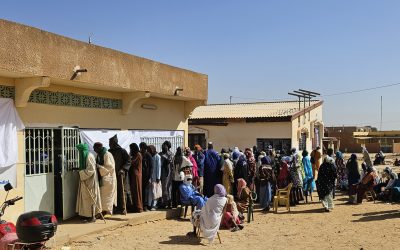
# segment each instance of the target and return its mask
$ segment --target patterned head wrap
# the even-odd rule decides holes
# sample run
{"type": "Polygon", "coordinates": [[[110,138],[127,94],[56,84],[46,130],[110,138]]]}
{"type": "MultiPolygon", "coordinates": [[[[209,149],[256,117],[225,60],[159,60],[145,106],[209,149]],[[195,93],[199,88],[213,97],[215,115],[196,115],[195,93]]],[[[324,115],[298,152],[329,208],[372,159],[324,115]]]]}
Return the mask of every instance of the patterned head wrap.
{"type": "Polygon", "coordinates": [[[240,197],[243,189],[247,186],[247,185],[246,181],[242,178],[240,178],[236,181],[238,182],[237,184],[237,188],[238,194],[237,192],[238,197],[240,197]]]}

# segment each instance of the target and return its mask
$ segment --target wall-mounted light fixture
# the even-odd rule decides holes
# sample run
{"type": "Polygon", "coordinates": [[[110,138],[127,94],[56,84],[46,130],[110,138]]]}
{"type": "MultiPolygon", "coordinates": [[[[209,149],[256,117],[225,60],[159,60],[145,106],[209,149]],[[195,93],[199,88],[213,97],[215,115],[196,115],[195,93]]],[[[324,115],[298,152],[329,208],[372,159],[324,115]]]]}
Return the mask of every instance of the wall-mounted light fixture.
{"type": "Polygon", "coordinates": [[[179,92],[184,90],[182,89],[184,88],[181,88],[177,86],[176,86],[174,94],[174,96],[178,96],[179,92]]]}
{"type": "Polygon", "coordinates": [[[150,104],[143,104],[140,106],[144,109],[157,110],[158,107],[156,105],[150,104]]]}
{"type": "Polygon", "coordinates": [[[83,69],[83,67],[81,70],[80,66],[75,66],[73,70],[74,73],[73,74],[71,78],[70,79],[70,80],[74,80],[76,77],[81,75],[81,73],[86,72],[87,72],[87,69],[83,69]]]}

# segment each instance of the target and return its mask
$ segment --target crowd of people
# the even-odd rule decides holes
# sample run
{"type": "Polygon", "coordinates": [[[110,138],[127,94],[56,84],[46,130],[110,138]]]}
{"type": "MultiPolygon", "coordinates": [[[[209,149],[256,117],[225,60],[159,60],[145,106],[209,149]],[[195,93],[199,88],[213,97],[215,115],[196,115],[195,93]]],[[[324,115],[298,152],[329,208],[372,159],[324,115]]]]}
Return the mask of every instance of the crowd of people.
{"type": "Polygon", "coordinates": [[[77,213],[88,221],[93,221],[100,216],[107,217],[114,214],[139,213],[145,211],[152,211],[162,208],[166,209],[175,208],[179,205],[191,206],[195,209],[191,219],[194,229],[190,234],[197,234],[200,229],[206,239],[213,240],[220,226],[235,231],[243,229],[244,215],[247,211],[250,202],[258,202],[264,213],[270,211],[276,189],[286,188],[291,182],[290,202],[292,206],[297,204],[316,190],[324,210],[328,212],[334,208],[333,200],[337,189],[349,191],[349,203],[362,203],[365,192],[374,191],[378,199],[393,201],[400,198],[400,184],[397,180],[397,176],[389,166],[385,168],[382,178],[380,178],[369,157],[365,148],[361,172],[357,157],[354,153],[347,162],[339,150],[334,154],[333,149],[328,149],[324,157],[319,146],[310,153],[304,150],[300,153],[295,147],[287,153],[269,147],[264,151],[259,151],[256,146],[242,150],[236,147],[232,149],[223,149],[219,152],[215,151],[211,142],[207,144],[207,149],[203,149],[197,144],[194,149],[178,147],[174,154],[171,150],[171,142],[165,141],[162,145],[161,152],[157,152],[156,147],[143,142],[138,145],[131,143],[129,153],[118,144],[118,139],[116,135],[109,139],[109,151],[99,141],[93,145],[96,156],[89,152],[87,143],[76,146],[80,153],[79,175],[81,180],[77,200],[77,213]]]}

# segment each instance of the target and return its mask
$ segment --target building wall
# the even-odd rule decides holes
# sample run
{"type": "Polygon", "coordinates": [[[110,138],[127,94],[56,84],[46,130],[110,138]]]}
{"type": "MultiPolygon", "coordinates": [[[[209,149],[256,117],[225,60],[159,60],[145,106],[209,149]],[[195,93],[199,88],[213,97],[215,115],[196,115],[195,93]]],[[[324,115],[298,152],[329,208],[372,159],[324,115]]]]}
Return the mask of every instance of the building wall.
{"type": "Polygon", "coordinates": [[[309,111],[292,120],[292,125],[291,123],[292,128],[291,133],[292,143],[292,147],[299,148],[299,136],[302,131],[307,133],[306,146],[307,151],[310,152],[312,151],[312,142],[313,132],[312,130],[314,126],[320,126],[320,144],[322,147],[322,139],[324,132],[322,120],[323,110],[323,104],[309,111]]]}
{"type": "Polygon", "coordinates": [[[253,147],[251,146],[257,145],[257,138],[283,138],[291,139],[291,122],[268,122],[248,123],[244,122],[232,122],[225,126],[196,125],[190,125],[191,128],[194,127],[206,130],[208,131],[208,138],[206,138],[207,142],[213,142],[215,150],[219,150],[222,148],[232,148],[236,146],[243,150],[248,147],[253,147]]]}
{"type": "Polygon", "coordinates": [[[180,97],[198,100],[207,100],[208,92],[208,79],[207,75],[202,74],[168,65],[140,57],[72,39],[31,27],[0,19],[0,76],[15,78],[16,77],[45,76],[50,77],[52,83],[79,86],[102,89],[111,89],[118,91],[145,91],[173,97],[177,86],[184,89],[179,93],[180,97]],[[87,73],[83,73],[74,80],[70,81],[75,65],[87,69],[87,73]]]}
{"type": "MultiPolygon", "coordinates": [[[[20,196],[24,197],[24,171],[25,167],[24,150],[24,134],[21,130],[18,134],[18,146],[19,150],[17,166],[17,183],[16,187],[12,190],[10,192],[7,199],[15,198],[16,196],[20,196]]],[[[24,199],[16,202],[14,206],[8,207],[5,212],[5,214],[2,219],[7,221],[11,221],[15,223],[19,215],[24,212],[24,199]]],[[[6,196],[6,192],[2,189],[0,192],[0,201],[4,201],[6,196]]]]}

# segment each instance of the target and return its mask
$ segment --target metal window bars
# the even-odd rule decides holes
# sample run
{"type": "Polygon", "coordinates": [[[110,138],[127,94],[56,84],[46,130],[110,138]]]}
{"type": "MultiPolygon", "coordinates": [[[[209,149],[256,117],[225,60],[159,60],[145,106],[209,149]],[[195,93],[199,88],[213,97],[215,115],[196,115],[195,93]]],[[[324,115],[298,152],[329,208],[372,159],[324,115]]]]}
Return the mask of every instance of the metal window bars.
{"type": "Polygon", "coordinates": [[[157,152],[161,152],[161,148],[162,144],[166,141],[170,141],[171,143],[171,151],[175,153],[177,147],[182,147],[183,150],[184,142],[184,137],[182,136],[175,136],[173,137],[142,137],[140,138],[141,142],[145,142],[148,145],[154,145],[156,148],[157,152]]]}
{"type": "Polygon", "coordinates": [[[73,171],[73,169],[78,167],[79,165],[79,153],[76,147],[80,142],[80,140],[79,129],[73,128],[62,128],[62,153],[63,168],[64,172],[69,172],[73,171]]]}
{"type": "Polygon", "coordinates": [[[25,175],[34,175],[45,174],[53,172],[54,160],[54,134],[53,129],[43,128],[38,129],[25,129],[25,138],[26,168],[25,175]]]}

